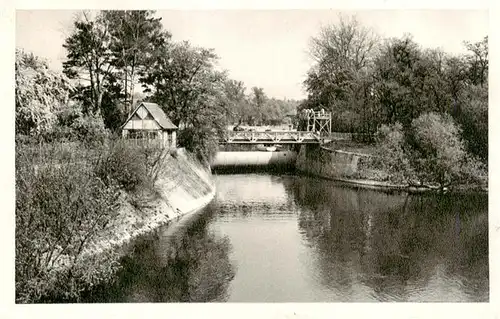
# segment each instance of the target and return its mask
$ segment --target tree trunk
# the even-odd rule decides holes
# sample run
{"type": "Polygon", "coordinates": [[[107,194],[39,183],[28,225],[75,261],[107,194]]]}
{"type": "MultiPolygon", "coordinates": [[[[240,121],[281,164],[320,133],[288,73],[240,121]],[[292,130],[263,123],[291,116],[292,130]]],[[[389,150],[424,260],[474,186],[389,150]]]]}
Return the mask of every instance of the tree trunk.
{"type": "Polygon", "coordinates": [[[124,104],[128,114],[130,114],[131,110],[131,106],[130,109],[127,103],[128,102],[127,95],[128,90],[127,92],[128,82],[127,84],[128,76],[128,71],[126,65],[125,68],[125,77],[124,92],[125,90],[124,104]]]}
{"type": "Polygon", "coordinates": [[[89,73],[91,85],[90,87],[91,91],[91,103],[93,109],[95,107],[95,103],[96,101],[95,96],[96,92],[95,91],[95,87],[94,74],[92,66],[89,66],[88,69],[89,69],[89,73]]]}
{"type": "Polygon", "coordinates": [[[134,82],[135,64],[135,55],[134,53],[133,61],[131,66],[130,83],[130,107],[132,111],[133,105],[133,96],[135,84],[134,82]]]}

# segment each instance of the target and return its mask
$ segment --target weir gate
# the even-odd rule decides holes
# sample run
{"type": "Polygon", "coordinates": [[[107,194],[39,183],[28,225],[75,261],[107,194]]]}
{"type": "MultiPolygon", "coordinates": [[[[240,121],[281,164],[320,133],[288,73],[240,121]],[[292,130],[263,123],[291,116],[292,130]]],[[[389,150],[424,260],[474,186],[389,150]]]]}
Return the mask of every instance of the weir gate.
{"type": "Polygon", "coordinates": [[[338,140],[351,140],[353,136],[349,133],[332,132],[332,113],[322,111],[317,112],[310,110],[303,110],[298,117],[297,130],[264,130],[264,128],[253,130],[239,130],[227,131],[225,135],[220,141],[221,144],[320,144],[338,140]]]}
{"type": "Polygon", "coordinates": [[[312,110],[303,110],[298,117],[299,121],[296,130],[265,130],[262,128],[255,130],[233,130],[227,131],[225,135],[219,142],[223,145],[227,144],[256,145],[269,146],[260,151],[223,151],[217,153],[211,164],[213,168],[229,167],[270,166],[274,165],[281,166],[294,166],[297,156],[297,152],[289,150],[285,151],[279,151],[273,146],[286,145],[319,145],[333,141],[346,140],[350,140],[352,137],[350,133],[344,133],[332,132],[332,115],[323,111],[316,112],[312,110]]]}

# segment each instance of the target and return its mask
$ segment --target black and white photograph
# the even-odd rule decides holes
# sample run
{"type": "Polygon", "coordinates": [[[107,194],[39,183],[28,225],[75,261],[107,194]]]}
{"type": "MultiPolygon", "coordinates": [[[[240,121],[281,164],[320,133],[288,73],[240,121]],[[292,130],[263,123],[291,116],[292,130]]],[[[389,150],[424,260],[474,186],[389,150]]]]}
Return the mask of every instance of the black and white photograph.
{"type": "Polygon", "coordinates": [[[488,304],[491,300],[491,213],[489,207],[489,103],[489,11],[485,9],[224,9],[16,9],[15,14],[15,55],[12,79],[12,111],[13,163],[13,271],[15,305],[54,304],[284,304],[369,304],[488,304]]]}

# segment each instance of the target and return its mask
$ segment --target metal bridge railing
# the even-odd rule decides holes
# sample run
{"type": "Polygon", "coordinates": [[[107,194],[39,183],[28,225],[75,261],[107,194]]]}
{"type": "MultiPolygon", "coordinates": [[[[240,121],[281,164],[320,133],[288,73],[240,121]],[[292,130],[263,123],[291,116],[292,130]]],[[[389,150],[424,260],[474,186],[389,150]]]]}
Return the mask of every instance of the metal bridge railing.
{"type": "Polygon", "coordinates": [[[256,143],[261,142],[295,142],[300,143],[306,141],[310,142],[315,141],[319,141],[320,135],[314,132],[300,131],[269,131],[265,132],[253,131],[228,131],[224,140],[224,141],[228,143],[237,142],[252,142],[256,143]]]}

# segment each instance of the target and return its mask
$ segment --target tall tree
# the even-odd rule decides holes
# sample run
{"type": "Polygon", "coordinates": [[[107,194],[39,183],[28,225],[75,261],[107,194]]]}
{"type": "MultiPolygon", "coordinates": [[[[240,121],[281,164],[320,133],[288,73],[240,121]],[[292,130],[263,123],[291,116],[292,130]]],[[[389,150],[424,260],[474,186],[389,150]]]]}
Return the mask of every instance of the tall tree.
{"type": "Polygon", "coordinates": [[[459,97],[461,93],[465,86],[465,81],[467,78],[467,67],[463,58],[450,56],[446,59],[444,67],[444,72],[445,90],[449,92],[451,100],[452,106],[450,113],[454,116],[458,116],[460,113],[460,106],[459,97]]]}
{"type": "Polygon", "coordinates": [[[424,92],[424,80],[428,72],[427,65],[422,58],[422,52],[419,46],[414,42],[410,36],[406,36],[400,39],[390,39],[375,60],[374,77],[375,82],[374,89],[374,94],[380,106],[382,123],[394,123],[398,121],[402,123],[404,127],[408,127],[413,119],[417,117],[427,105],[424,101],[429,97],[424,92]]]}
{"type": "Polygon", "coordinates": [[[461,113],[457,120],[461,125],[463,130],[462,136],[467,143],[468,152],[481,159],[486,165],[488,161],[488,86],[486,82],[484,85],[468,86],[463,90],[461,98],[461,113]]]}
{"type": "Polygon", "coordinates": [[[267,101],[267,97],[263,89],[264,88],[256,87],[252,87],[252,100],[256,107],[257,106],[259,108],[263,107],[266,101],[267,101]]]}
{"type": "Polygon", "coordinates": [[[248,106],[247,107],[248,102],[245,93],[245,87],[243,82],[234,80],[229,78],[224,84],[224,93],[227,100],[230,105],[230,120],[239,124],[243,123],[246,119],[248,106]]]}
{"type": "Polygon", "coordinates": [[[354,18],[347,19],[341,16],[339,24],[323,27],[318,36],[312,38],[310,45],[310,56],[314,59],[314,64],[308,72],[304,85],[308,93],[308,107],[317,108],[325,108],[333,112],[335,117],[347,117],[353,120],[361,115],[367,115],[367,109],[368,103],[364,100],[370,97],[371,83],[369,75],[378,41],[378,36],[368,28],[364,27],[354,18]]]}
{"type": "Polygon", "coordinates": [[[171,36],[169,32],[163,30],[161,22],[161,18],[154,18],[155,11],[138,10],[126,11],[102,11],[103,19],[109,23],[111,36],[110,46],[113,56],[113,65],[120,71],[119,74],[123,88],[123,102],[126,110],[130,112],[135,101],[133,101],[135,85],[137,81],[137,75],[145,69],[145,65],[154,54],[157,48],[164,46],[171,36]]]}
{"type": "Polygon", "coordinates": [[[67,51],[67,59],[63,64],[63,71],[70,79],[77,79],[80,83],[82,89],[77,97],[84,102],[85,110],[91,113],[95,113],[100,112],[102,102],[105,92],[105,85],[113,75],[114,68],[112,51],[110,50],[111,36],[109,24],[100,13],[93,16],[88,12],[82,12],[74,23],[74,29],[72,33],[65,41],[63,46],[67,51]],[[88,91],[88,96],[84,93],[88,91]],[[88,90],[83,89],[88,87],[88,90]]]}
{"type": "Polygon", "coordinates": [[[216,72],[214,68],[217,58],[212,49],[193,47],[187,42],[182,42],[163,46],[144,73],[140,80],[146,92],[151,94],[151,98],[163,106],[175,125],[180,126],[186,126],[191,125],[198,121],[198,116],[202,114],[201,111],[210,108],[210,103],[225,81],[225,74],[216,72]]]}
{"type": "Polygon", "coordinates": [[[469,70],[468,71],[469,78],[474,85],[482,85],[488,82],[488,38],[487,36],[482,39],[484,40],[474,43],[468,42],[464,42],[465,45],[469,53],[466,57],[466,60],[468,63],[469,70]]]}

